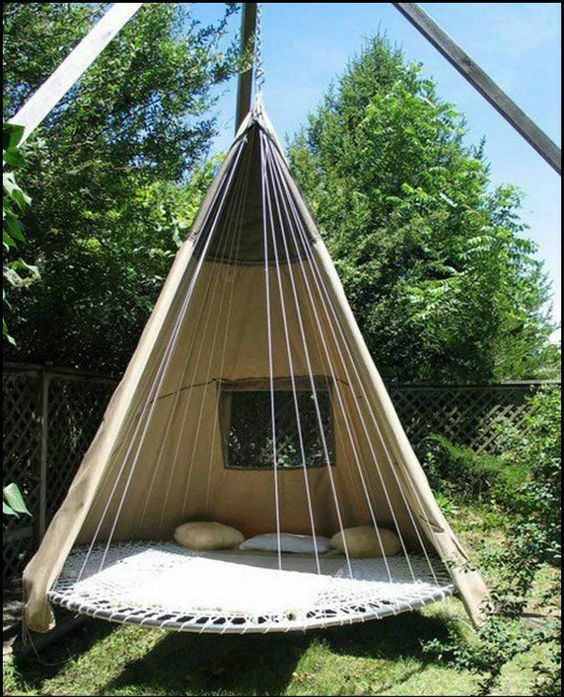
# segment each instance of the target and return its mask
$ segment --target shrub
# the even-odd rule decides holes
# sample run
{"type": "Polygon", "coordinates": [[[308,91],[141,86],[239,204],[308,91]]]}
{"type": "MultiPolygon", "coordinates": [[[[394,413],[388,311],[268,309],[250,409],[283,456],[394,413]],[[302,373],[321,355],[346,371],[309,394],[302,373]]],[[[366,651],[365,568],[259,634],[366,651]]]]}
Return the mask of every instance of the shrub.
{"type": "MultiPolygon", "coordinates": [[[[547,387],[538,391],[529,401],[529,412],[522,429],[507,440],[507,451],[495,460],[511,470],[524,473],[521,483],[511,491],[506,486],[504,503],[510,521],[506,544],[499,550],[492,549],[484,558],[484,565],[492,571],[496,581],[491,591],[490,616],[472,641],[453,631],[447,641],[431,641],[425,649],[482,675],[479,694],[488,695],[497,684],[503,668],[513,657],[540,644],[548,645],[544,660],[534,666],[537,677],[534,693],[540,695],[559,694],[561,677],[559,647],[561,635],[559,624],[549,619],[559,596],[559,583],[552,583],[539,597],[540,612],[548,617],[540,628],[522,624],[522,614],[529,604],[536,577],[545,563],[559,564],[561,555],[561,532],[560,509],[561,481],[560,388],[547,387]]],[[[459,474],[451,479],[459,490],[464,482],[480,482],[480,487],[496,468],[477,463],[464,449],[462,454],[440,440],[434,440],[442,446],[442,454],[449,453],[459,474]]],[[[430,460],[432,481],[441,483],[445,474],[445,461],[435,455],[430,460]]],[[[504,478],[498,473],[497,485],[504,478]]]]}
{"type": "Polygon", "coordinates": [[[503,457],[503,461],[511,468],[520,468],[527,473],[527,477],[514,500],[513,509],[520,519],[533,527],[546,558],[553,562],[560,562],[561,529],[561,389],[551,386],[540,389],[529,402],[530,410],[525,422],[523,431],[515,440],[503,457]]]}
{"type": "Polygon", "coordinates": [[[476,452],[468,446],[457,444],[440,435],[435,435],[428,438],[424,467],[434,492],[457,498],[461,497],[493,500],[503,502],[509,495],[509,490],[513,490],[525,480],[524,468],[519,461],[510,462],[502,456],[476,452]]]}

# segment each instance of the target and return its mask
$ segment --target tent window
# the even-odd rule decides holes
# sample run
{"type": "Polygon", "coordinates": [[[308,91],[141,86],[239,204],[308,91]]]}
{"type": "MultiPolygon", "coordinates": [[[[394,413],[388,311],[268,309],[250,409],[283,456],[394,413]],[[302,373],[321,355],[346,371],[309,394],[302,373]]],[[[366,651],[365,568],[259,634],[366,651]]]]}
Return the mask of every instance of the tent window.
{"type": "MultiPolygon", "coordinates": [[[[242,469],[272,469],[274,465],[272,429],[271,398],[270,386],[268,380],[223,384],[220,393],[220,406],[225,465],[229,468],[242,469]]],[[[300,424],[304,448],[306,468],[324,467],[327,463],[320,428],[320,420],[330,461],[334,465],[333,420],[329,382],[327,378],[315,378],[315,393],[321,417],[319,420],[310,378],[296,378],[295,384],[300,424]]],[[[303,463],[292,383],[285,379],[277,379],[274,384],[274,396],[276,435],[276,461],[280,469],[303,468],[303,463]]]]}

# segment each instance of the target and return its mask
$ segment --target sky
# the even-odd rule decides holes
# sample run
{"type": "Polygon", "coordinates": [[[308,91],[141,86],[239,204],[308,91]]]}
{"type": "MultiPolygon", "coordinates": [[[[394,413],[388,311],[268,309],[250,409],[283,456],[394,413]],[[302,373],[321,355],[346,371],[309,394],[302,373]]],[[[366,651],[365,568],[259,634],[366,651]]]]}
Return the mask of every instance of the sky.
{"type": "MultiPolygon", "coordinates": [[[[263,91],[266,109],[282,141],[296,131],[320,102],[331,81],[344,71],[347,62],[357,54],[367,37],[384,31],[392,43],[403,49],[407,59],[422,62],[424,73],[436,79],[439,96],[453,103],[467,116],[470,142],[477,143],[484,135],[493,184],[512,182],[525,194],[522,217],[530,227],[528,234],[539,246],[538,256],[544,260],[553,285],[553,316],[559,324],[561,316],[561,234],[560,177],[418,32],[390,3],[262,3],[262,51],[265,76],[263,91]]],[[[559,3],[422,3],[423,7],[526,113],[559,145],[561,141],[561,51],[561,7],[559,3]]],[[[236,78],[223,91],[216,108],[220,132],[214,144],[214,150],[226,150],[233,136],[236,93],[236,78]]],[[[195,16],[205,22],[216,19],[223,13],[224,3],[194,3],[195,16]]],[[[239,29],[238,15],[231,24],[233,34],[239,29]]],[[[559,340],[559,330],[552,337],[559,340]]]]}

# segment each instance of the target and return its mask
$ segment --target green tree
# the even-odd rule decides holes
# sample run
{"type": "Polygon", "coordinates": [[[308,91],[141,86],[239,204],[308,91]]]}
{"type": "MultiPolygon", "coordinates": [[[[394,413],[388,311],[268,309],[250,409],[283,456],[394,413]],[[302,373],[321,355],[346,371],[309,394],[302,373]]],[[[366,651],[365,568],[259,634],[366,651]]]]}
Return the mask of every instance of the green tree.
{"type": "Polygon", "coordinates": [[[418,65],[406,63],[400,51],[392,49],[383,37],[375,37],[348,68],[289,147],[290,158],[300,184],[309,201],[336,264],[369,347],[385,378],[398,381],[481,381],[548,376],[558,368],[558,350],[547,341],[554,328],[545,307],[551,290],[541,262],[534,258],[535,245],[523,236],[527,226],[519,219],[520,195],[511,184],[492,188],[481,144],[478,148],[465,145],[465,121],[453,107],[439,98],[433,81],[424,77],[418,65]]]}
{"type": "MultiPolygon", "coordinates": [[[[9,315],[10,327],[18,345],[7,354],[15,359],[116,371],[122,370],[130,357],[179,244],[185,234],[212,174],[213,163],[202,167],[216,125],[209,113],[218,92],[214,90],[240,66],[238,52],[225,36],[235,4],[226,4],[223,18],[216,25],[204,26],[195,21],[189,4],[146,4],[116,37],[26,144],[26,163],[20,174],[33,203],[22,218],[26,233],[25,255],[38,267],[42,279],[24,292],[9,292],[14,310],[9,315]]],[[[5,3],[3,7],[5,115],[12,115],[82,37],[105,9],[107,4],[75,3],[5,3]]]]}
{"type": "MultiPolygon", "coordinates": [[[[36,268],[29,265],[21,258],[14,258],[21,244],[25,239],[22,226],[19,218],[30,202],[29,198],[20,187],[16,179],[16,171],[25,163],[18,146],[23,134],[23,127],[4,122],[3,128],[3,278],[5,283],[12,288],[21,288],[34,282],[38,276],[36,268]]],[[[12,344],[16,343],[9,333],[5,317],[3,317],[3,338],[12,344]]],[[[3,300],[4,310],[10,310],[5,287],[3,293],[3,300]]]]}

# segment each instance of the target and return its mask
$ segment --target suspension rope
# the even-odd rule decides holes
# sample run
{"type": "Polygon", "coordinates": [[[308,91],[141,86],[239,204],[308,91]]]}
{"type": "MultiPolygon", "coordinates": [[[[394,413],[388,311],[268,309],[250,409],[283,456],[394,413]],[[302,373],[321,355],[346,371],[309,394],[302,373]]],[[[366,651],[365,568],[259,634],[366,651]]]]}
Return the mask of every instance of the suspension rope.
{"type": "MultiPolygon", "coordinates": [[[[238,180],[235,186],[234,193],[224,219],[223,229],[217,232],[224,232],[224,239],[220,244],[219,257],[222,258],[226,250],[229,230],[232,218],[236,229],[242,216],[240,201],[240,194],[244,185],[238,180]]],[[[179,450],[183,439],[178,438],[176,448],[174,463],[170,470],[166,491],[165,500],[161,510],[158,532],[160,536],[171,488],[179,458],[179,450]]],[[[201,340],[197,363],[194,367],[192,384],[188,394],[183,422],[185,423],[191,398],[194,391],[192,388],[197,380],[199,363],[202,348],[204,343],[212,313],[208,313],[205,325],[201,332],[201,340]]],[[[204,384],[209,384],[211,375],[211,363],[215,349],[219,321],[222,314],[226,287],[226,276],[224,276],[223,287],[220,297],[221,302],[217,317],[216,325],[208,369],[204,384]]],[[[191,472],[193,463],[196,445],[198,441],[206,390],[202,388],[202,400],[195,439],[192,448],[192,458],[190,463],[189,472],[191,472]]],[[[216,291],[219,286],[220,267],[217,263],[212,268],[210,276],[214,276],[214,287],[212,295],[211,307],[215,306],[216,291]]],[[[188,477],[185,488],[182,512],[184,516],[190,479],[188,477]]],[[[229,254],[233,251],[234,238],[232,236],[229,254]]],[[[186,367],[189,362],[189,356],[187,356],[186,367]]]]}
{"type": "MultiPolygon", "coordinates": [[[[298,244],[297,236],[292,224],[292,220],[288,207],[288,201],[282,186],[272,151],[270,148],[269,157],[269,163],[274,177],[279,188],[286,219],[298,258],[303,280],[309,297],[309,302],[304,304],[313,311],[318,331],[314,332],[316,339],[320,334],[329,370],[335,386],[340,408],[343,414],[345,425],[363,488],[368,507],[389,579],[393,580],[390,568],[384,548],[374,509],[369,494],[365,478],[360,463],[357,447],[353,438],[354,428],[351,428],[350,417],[344,403],[332,363],[321,320],[317,311],[306,274],[304,273],[303,260],[298,244]]],[[[299,301],[295,295],[296,306],[299,301]]],[[[288,254],[287,244],[285,245],[287,256],[288,254]]]]}
{"type": "MultiPolygon", "coordinates": [[[[242,177],[241,194],[237,201],[238,215],[234,227],[237,233],[233,235],[228,259],[238,258],[244,218],[243,213],[247,195],[251,168],[251,158],[249,154],[245,163],[244,173],[242,177]],[[236,239],[235,250],[233,248],[236,239]]],[[[237,272],[237,265],[232,266],[232,281],[227,310],[227,315],[224,322],[225,332],[223,339],[223,345],[218,375],[220,379],[223,375],[230,324],[231,315],[237,272]]],[[[208,478],[206,492],[206,510],[209,510],[211,493],[213,460],[215,439],[219,418],[219,402],[214,412],[214,423],[212,431],[210,454],[208,465],[208,478]]],[[[223,297],[218,317],[218,330],[223,308],[223,297]]],[[[228,274],[226,270],[223,296],[225,292],[228,274]]],[[[211,355],[208,373],[209,380],[211,372],[211,355]]],[[[188,488],[185,493],[185,501],[187,498],[188,488]]],[[[191,456],[194,458],[195,452],[195,447],[191,456]]],[[[201,398],[204,399],[204,391],[201,398]]]]}
{"type": "MultiPolygon", "coordinates": [[[[207,250],[217,229],[217,225],[229,192],[229,184],[224,189],[224,193],[213,222],[199,260],[195,275],[191,280],[190,285],[169,341],[166,358],[163,363],[163,367],[153,400],[136,452],[113,523],[102,560],[100,568],[103,568],[106,556],[131,482],[153,414],[157,401],[156,397],[159,393],[163,383],[177,343],[190,301],[194,294],[195,287],[206,256],[207,250]]],[[[229,183],[237,170],[238,160],[244,149],[241,144],[229,179],[229,183]]],[[[161,445],[162,448],[165,442],[163,438],[161,445]]]]}
{"type": "MultiPolygon", "coordinates": [[[[206,339],[212,316],[212,313],[208,313],[205,324],[198,333],[201,338],[196,361],[193,370],[193,377],[191,387],[195,386],[198,381],[204,386],[210,383],[211,373],[211,362],[215,350],[219,320],[223,307],[225,292],[226,277],[224,277],[223,291],[221,295],[221,305],[217,316],[212,349],[209,354],[209,360],[206,378],[202,381],[198,379],[198,371],[203,350],[206,345],[206,339]]],[[[225,236],[218,251],[219,258],[223,258],[227,249],[228,232],[232,218],[236,227],[241,213],[241,208],[238,204],[243,185],[239,179],[235,185],[234,193],[226,217],[226,223],[223,229],[225,236]]],[[[199,440],[206,391],[202,388],[202,397],[197,424],[196,434],[192,441],[192,451],[184,485],[184,494],[182,508],[182,518],[186,510],[196,447],[199,440]]],[[[194,392],[191,388],[186,404],[182,424],[181,436],[177,442],[174,465],[175,469],[179,459],[179,453],[183,440],[184,428],[187,422],[187,416],[191,414],[190,407],[192,396],[194,392]]],[[[214,307],[217,288],[219,287],[220,265],[215,264],[210,275],[214,277],[214,286],[211,307],[214,307]]],[[[168,491],[172,482],[173,471],[169,480],[168,491]]],[[[232,237],[229,254],[232,254],[233,239],[232,237]]],[[[161,526],[164,513],[164,509],[161,513],[161,526]]]]}
{"type": "MultiPolygon", "coordinates": [[[[301,458],[303,467],[305,489],[311,528],[314,544],[314,549],[317,573],[321,573],[317,543],[314,512],[310,493],[305,450],[295,380],[293,362],[285,303],[278,256],[273,215],[273,209],[267,169],[267,160],[264,141],[264,135],[260,132],[261,143],[262,167],[265,180],[265,188],[268,213],[268,218],[265,222],[270,224],[272,245],[274,254],[284,331],[291,382],[301,458]]],[[[274,405],[274,395],[273,382],[271,377],[271,404],[274,405]]],[[[268,267],[266,263],[266,273],[268,273],[268,267]]]]}
{"type": "MultiPolygon", "coordinates": [[[[386,486],[385,480],[381,472],[377,457],[372,445],[370,437],[364,419],[363,413],[357,400],[356,401],[356,407],[365,433],[366,439],[371,451],[372,457],[375,462],[381,485],[401,544],[404,555],[410,569],[413,573],[411,566],[407,549],[395,511],[386,486]]],[[[286,189],[286,195],[292,207],[295,205],[287,188],[287,184],[281,175],[281,183],[286,189]]],[[[302,244],[306,250],[311,251],[309,247],[305,232],[302,228],[302,244]]],[[[294,219],[301,225],[297,212],[294,207],[294,219]]],[[[327,316],[329,328],[334,332],[330,318],[327,316]]],[[[316,312],[315,303],[312,298],[311,303],[316,312]]],[[[348,378],[348,372],[343,361],[343,368],[346,372],[348,378]]],[[[304,280],[307,284],[307,279],[304,274],[304,280]]],[[[353,389],[352,395],[356,398],[356,396],[353,389]]],[[[321,333],[323,339],[323,332],[321,333]]]]}
{"type": "MultiPolygon", "coordinates": [[[[291,268],[291,264],[284,235],[284,225],[279,211],[281,235],[287,255],[291,285],[295,303],[296,314],[306,362],[319,429],[326,466],[335,505],[336,514],[341,532],[344,532],[342,516],[332,470],[332,464],[330,460],[327,442],[324,431],[323,424],[313,372],[298,299],[291,268]]],[[[293,381],[293,368],[290,353],[290,347],[284,298],[282,289],[279,258],[275,241],[273,238],[274,251],[283,318],[291,373],[293,381]]],[[[349,574],[352,579],[353,575],[346,537],[343,533],[343,543],[349,574]]],[[[308,502],[310,503],[309,487],[307,488],[308,502]]]]}
{"type": "Polygon", "coordinates": [[[161,389],[165,374],[176,344],[183,319],[191,299],[207,250],[209,246],[225,201],[243,149],[243,139],[236,146],[231,164],[222,184],[218,189],[202,224],[201,231],[205,230],[208,220],[212,216],[217,199],[221,197],[213,222],[209,227],[203,250],[183,301],[155,376],[136,427],[107,501],[79,574],[80,579],[98,536],[116,491],[118,484],[130,455],[148,405],[151,404],[136,454],[133,460],[120,502],[111,529],[100,565],[102,570],[111,542],[138,459],[141,447],[153,412],[157,402],[156,397],[161,389]]]}
{"type": "Polygon", "coordinates": [[[255,67],[254,78],[255,94],[260,94],[265,81],[265,74],[262,56],[262,21],[263,3],[257,3],[256,26],[255,30],[254,53],[254,59],[255,67]]]}
{"type": "MultiPolygon", "coordinates": [[[[172,482],[178,465],[181,444],[183,443],[183,436],[192,397],[193,389],[196,385],[201,354],[205,341],[210,315],[208,314],[205,327],[201,332],[192,331],[190,345],[185,354],[185,360],[174,395],[174,402],[170,411],[166,430],[159,451],[159,455],[145,499],[142,516],[137,531],[138,536],[150,500],[160,467],[168,435],[181,393],[184,389],[188,390],[180,431],[176,439],[176,446],[169,475],[164,502],[162,506],[158,532],[159,538],[164,516],[166,510],[172,482]],[[197,335],[201,337],[201,339],[194,367],[192,382],[183,388],[188,368],[193,355],[193,351],[197,335]]],[[[208,306],[208,300],[213,308],[219,277],[218,267],[213,267],[208,277],[205,291],[194,326],[199,328],[204,309],[208,306]],[[209,291],[213,284],[211,298],[209,291]]],[[[230,220],[234,210],[239,211],[239,207],[234,203],[237,198],[234,194],[224,220],[230,220]]],[[[220,256],[225,250],[228,236],[226,235],[221,244],[220,256]]],[[[209,383],[209,374],[208,379],[200,384],[205,385],[209,383]]],[[[237,181],[235,194],[238,186],[237,181]]]]}
{"type": "MultiPolygon", "coordinates": [[[[193,349],[198,333],[192,331],[190,345],[185,354],[185,361],[174,394],[173,404],[169,412],[169,416],[164,436],[162,438],[156,465],[153,470],[151,482],[146,495],[142,513],[137,531],[138,536],[142,526],[146,512],[160,468],[167,441],[167,437],[171,427],[190,361],[193,356],[193,349]]],[[[184,426],[198,373],[199,361],[207,329],[207,323],[206,328],[201,333],[201,340],[196,362],[194,368],[194,376],[191,383],[185,387],[188,391],[180,435],[177,439],[175,452],[169,478],[164,504],[161,511],[161,517],[159,525],[159,535],[173,477],[176,470],[184,426]]],[[[203,299],[194,326],[199,327],[203,312],[209,300],[213,307],[217,287],[218,275],[214,267],[208,277],[203,299]],[[213,284],[213,290],[210,297],[209,291],[213,284]]],[[[233,200],[225,218],[229,220],[233,209],[233,200]]],[[[209,381],[203,381],[204,386],[209,381]]],[[[209,314],[207,321],[209,324],[209,314]]],[[[225,241],[222,246],[225,247],[225,241]]]]}
{"type": "MultiPolygon", "coordinates": [[[[344,369],[347,382],[352,385],[347,367],[333,328],[333,323],[337,328],[355,375],[379,438],[385,452],[389,467],[395,479],[405,507],[432,574],[435,579],[435,572],[420,534],[419,527],[415,522],[412,512],[400,482],[385,440],[373,410],[363,382],[360,376],[343,331],[330,294],[326,287],[316,259],[307,240],[307,235],[295,204],[281,170],[280,155],[275,148],[271,148],[272,153],[295,220],[317,289],[325,311],[329,326],[334,337],[336,347],[344,369]],[[333,318],[332,323],[327,308],[331,310],[333,318]]],[[[351,390],[364,432],[370,449],[395,526],[398,531],[404,553],[415,581],[415,576],[409,558],[385,483],[370,437],[355,390],[351,390]]],[[[421,500],[415,486],[409,479],[410,485],[421,507],[421,500]]],[[[437,539],[432,527],[427,520],[431,540],[437,539]]]]}
{"type": "MultiPolygon", "coordinates": [[[[438,582],[419,528],[429,527],[429,541],[436,540],[436,534],[427,516],[421,514],[421,525],[415,521],[402,481],[409,487],[423,512],[421,497],[409,473],[403,471],[401,481],[351,350],[336,307],[296,202],[283,155],[268,133],[259,128],[260,165],[268,356],[278,568],[282,570],[281,525],[278,449],[276,427],[275,376],[271,275],[277,286],[304,480],[304,489],[313,540],[317,574],[321,571],[295,370],[302,353],[294,354],[285,289],[288,280],[317,420],[324,458],[350,578],[354,578],[318,395],[303,312],[309,311],[308,327],[312,326],[318,357],[331,375],[324,374],[327,385],[333,385],[358,475],[389,579],[393,581],[370,491],[375,485],[362,463],[362,442],[367,445],[412,578],[417,579],[388,488],[365,418],[371,416],[379,443],[433,577],[438,582]],[[307,299],[300,298],[293,267],[299,267],[307,299]],[[314,289],[323,309],[325,320],[320,315],[314,289]],[[336,357],[340,360],[343,375],[337,375],[336,357]],[[288,277],[283,279],[280,267],[285,264],[288,277]],[[345,396],[339,381],[349,385],[345,396]],[[279,258],[279,242],[286,259],[279,258]],[[361,393],[359,397],[353,382],[355,378],[361,393]],[[290,242],[297,256],[292,258],[290,242]],[[268,259],[271,244],[273,259],[268,259]],[[362,440],[357,423],[365,436],[362,440]]],[[[188,310],[213,238],[222,231],[219,222],[223,213],[224,239],[220,239],[218,259],[237,260],[243,229],[244,211],[251,170],[251,150],[244,155],[246,140],[243,136],[233,147],[232,159],[205,215],[195,244],[203,243],[195,268],[188,277],[187,287],[165,346],[158,353],[158,364],[144,377],[150,384],[140,411],[124,429],[130,439],[78,575],[80,580],[115,497],[122,490],[99,567],[103,569],[153,417],[173,356],[178,355],[177,343],[187,324],[188,310]]],[[[195,384],[210,385],[213,368],[221,381],[224,371],[238,265],[233,265],[230,293],[226,292],[231,271],[218,262],[210,270],[201,300],[190,342],[171,401],[151,478],[137,527],[140,533],[165,457],[182,390],[188,391],[162,504],[158,529],[160,535],[177,470],[185,430],[196,405],[190,408],[195,384]],[[216,312],[212,343],[206,340],[212,321],[211,312],[202,321],[202,314],[209,301],[216,312]],[[199,374],[200,362],[205,345],[208,359],[205,379],[199,374]],[[195,361],[196,335],[201,336],[195,361]],[[191,385],[185,384],[192,370],[191,385]],[[219,289],[219,305],[216,309],[216,295],[219,289]]],[[[191,441],[191,459],[186,471],[182,515],[186,513],[192,473],[206,404],[207,390],[203,388],[201,399],[194,437],[191,441]]],[[[260,93],[264,80],[261,35],[261,8],[258,4],[255,46],[255,88],[261,105],[260,93]]],[[[210,506],[214,452],[219,415],[219,402],[215,408],[207,476],[206,511],[210,506]]],[[[107,483],[105,479],[99,485],[94,500],[100,496],[107,483]]],[[[338,433],[344,448],[344,436],[338,427],[338,433]]],[[[347,476],[354,482],[352,471],[347,469],[347,476]]],[[[333,394],[329,389],[333,407],[333,394]]]]}
{"type": "Polygon", "coordinates": [[[268,221],[266,198],[266,187],[264,143],[261,132],[260,137],[261,171],[262,215],[264,254],[264,266],[267,337],[270,395],[270,411],[274,484],[274,499],[277,542],[278,568],[282,570],[280,513],[279,498],[278,465],[276,431],[276,419],[274,395],[274,380],[272,334],[271,307],[268,252],[267,220],[268,221]]]}

